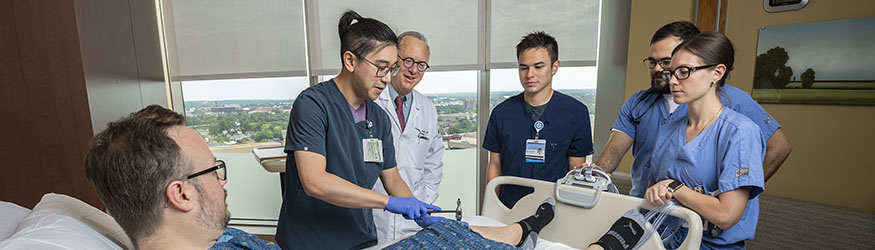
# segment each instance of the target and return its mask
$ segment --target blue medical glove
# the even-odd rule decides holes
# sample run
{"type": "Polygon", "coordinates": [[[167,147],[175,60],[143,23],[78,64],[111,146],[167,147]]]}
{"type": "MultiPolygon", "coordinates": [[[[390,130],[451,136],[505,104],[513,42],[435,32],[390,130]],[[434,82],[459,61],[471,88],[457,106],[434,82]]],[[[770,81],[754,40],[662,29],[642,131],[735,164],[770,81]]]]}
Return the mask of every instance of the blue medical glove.
{"type": "Polygon", "coordinates": [[[414,220],[420,227],[425,228],[433,224],[439,223],[444,221],[451,220],[445,217],[435,216],[426,215],[414,220]]]}
{"type": "Polygon", "coordinates": [[[428,215],[427,213],[429,209],[437,211],[441,211],[441,208],[433,205],[422,202],[413,197],[396,197],[390,196],[387,204],[384,210],[397,214],[401,214],[406,219],[417,219],[423,216],[428,215]]]}

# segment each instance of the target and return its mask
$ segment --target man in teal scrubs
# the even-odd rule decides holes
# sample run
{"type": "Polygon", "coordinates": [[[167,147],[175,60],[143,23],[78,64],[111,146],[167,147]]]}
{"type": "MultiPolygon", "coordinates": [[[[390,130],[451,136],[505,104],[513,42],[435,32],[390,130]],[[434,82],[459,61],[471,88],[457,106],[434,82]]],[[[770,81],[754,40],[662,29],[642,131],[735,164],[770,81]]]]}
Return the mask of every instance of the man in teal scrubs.
{"type": "Polygon", "coordinates": [[[378,97],[394,74],[398,72],[397,38],[390,28],[378,20],[362,17],[352,10],[342,15],[338,26],[341,42],[342,71],[335,78],[304,90],[297,98],[291,112],[287,136],[286,189],[277,229],[277,242],[283,249],[359,249],[375,245],[377,237],[371,209],[382,209],[402,215],[407,219],[420,219],[427,216],[427,210],[440,210],[440,208],[421,202],[414,197],[397,170],[389,118],[373,100],[378,97]],[[371,190],[379,176],[389,196],[371,190]]]}
{"type": "MultiPolygon", "coordinates": [[[[490,115],[484,138],[483,148],[490,152],[487,174],[487,182],[498,176],[516,176],[554,182],[585,161],[585,157],[593,152],[588,108],[584,104],[569,96],[552,89],[552,78],[560,67],[558,42],[553,37],[543,32],[534,32],[524,36],[516,48],[519,66],[519,78],[524,92],[509,98],[496,106],[490,115]]],[[[510,208],[522,197],[532,192],[532,188],[512,185],[500,186],[499,197],[503,204],[510,208]]]]}

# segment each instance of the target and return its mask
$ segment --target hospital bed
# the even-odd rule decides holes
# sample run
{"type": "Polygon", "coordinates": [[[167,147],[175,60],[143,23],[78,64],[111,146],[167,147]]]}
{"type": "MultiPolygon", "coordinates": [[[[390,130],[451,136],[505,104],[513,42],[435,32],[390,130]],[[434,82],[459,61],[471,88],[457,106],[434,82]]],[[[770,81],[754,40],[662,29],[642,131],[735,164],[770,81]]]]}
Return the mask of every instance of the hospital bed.
{"type": "MultiPolygon", "coordinates": [[[[587,197],[599,196],[597,201],[592,208],[586,208],[557,199],[554,220],[543,229],[539,235],[539,242],[535,249],[583,249],[599,239],[617,219],[630,209],[650,209],[654,206],[639,198],[607,192],[602,192],[597,195],[596,190],[582,187],[566,185],[560,185],[560,189],[564,192],[572,192],[587,197]]],[[[548,197],[555,197],[557,183],[516,177],[502,176],[494,179],[488,183],[483,201],[482,216],[467,217],[462,219],[474,226],[500,226],[514,223],[533,214],[542,201],[548,197]],[[534,188],[534,192],[520,199],[512,210],[503,205],[493,190],[498,186],[508,184],[525,186],[534,188]]],[[[702,221],[698,214],[686,208],[678,207],[668,213],[687,222],[683,225],[689,228],[686,239],[678,249],[699,249],[701,241],[702,221]]],[[[659,235],[654,233],[645,243],[641,249],[665,249],[661,243],[659,235]]],[[[367,249],[381,249],[395,242],[388,242],[367,249]]]]}

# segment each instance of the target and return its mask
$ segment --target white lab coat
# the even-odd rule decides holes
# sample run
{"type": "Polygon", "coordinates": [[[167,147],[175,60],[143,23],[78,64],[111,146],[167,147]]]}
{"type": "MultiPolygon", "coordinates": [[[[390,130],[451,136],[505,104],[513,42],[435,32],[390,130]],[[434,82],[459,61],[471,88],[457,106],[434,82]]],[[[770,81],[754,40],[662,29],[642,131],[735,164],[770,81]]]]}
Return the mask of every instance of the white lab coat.
{"type": "MultiPolygon", "coordinates": [[[[375,102],[380,105],[390,118],[392,125],[392,132],[398,168],[400,175],[416,198],[427,203],[432,203],[438,198],[438,190],[442,177],[443,164],[442,159],[444,147],[437,119],[437,113],[434,104],[425,96],[415,90],[412,91],[413,99],[404,132],[402,132],[398,118],[395,112],[394,100],[391,100],[389,90],[384,90],[375,102]]],[[[381,209],[374,209],[373,212],[375,225],[377,230],[379,243],[387,242],[414,234],[422,229],[414,221],[405,219],[400,215],[390,213],[381,209]]],[[[387,194],[380,179],[378,179],[372,190],[387,194]]]]}

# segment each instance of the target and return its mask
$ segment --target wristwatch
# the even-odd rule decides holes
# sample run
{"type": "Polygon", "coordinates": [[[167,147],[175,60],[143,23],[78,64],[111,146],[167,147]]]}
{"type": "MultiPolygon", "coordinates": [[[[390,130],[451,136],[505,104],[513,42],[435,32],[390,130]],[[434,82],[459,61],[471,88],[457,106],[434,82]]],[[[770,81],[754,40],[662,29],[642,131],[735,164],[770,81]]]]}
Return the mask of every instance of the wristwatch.
{"type": "Polygon", "coordinates": [[[673,193],[685,185],[681,182],[676,180],[673,180],[672,182],[667,185],[667,190],[671,193],[673,193]]]}

